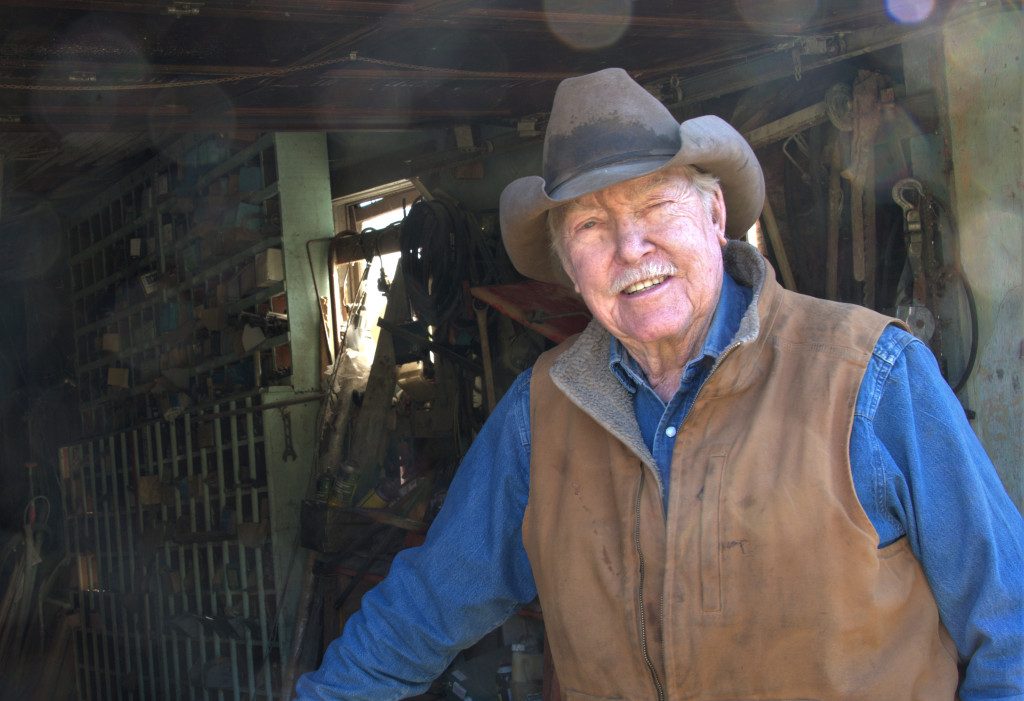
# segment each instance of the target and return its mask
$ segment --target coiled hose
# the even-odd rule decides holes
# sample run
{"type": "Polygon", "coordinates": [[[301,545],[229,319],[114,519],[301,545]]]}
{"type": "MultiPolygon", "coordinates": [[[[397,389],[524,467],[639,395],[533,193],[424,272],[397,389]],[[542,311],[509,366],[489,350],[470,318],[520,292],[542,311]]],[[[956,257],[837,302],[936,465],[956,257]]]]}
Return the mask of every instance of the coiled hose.
{"type": "Polygon", "coordinates": [[[463,283],[468,274],[468,260],[470,245],[469,230],[466,218],[456,207],[440,200],[418,200],[402,222],[399,239],[404,279],[410,305],[417,318],[433,326],[441,326],[454,315],[462,301],[463,283]]]}

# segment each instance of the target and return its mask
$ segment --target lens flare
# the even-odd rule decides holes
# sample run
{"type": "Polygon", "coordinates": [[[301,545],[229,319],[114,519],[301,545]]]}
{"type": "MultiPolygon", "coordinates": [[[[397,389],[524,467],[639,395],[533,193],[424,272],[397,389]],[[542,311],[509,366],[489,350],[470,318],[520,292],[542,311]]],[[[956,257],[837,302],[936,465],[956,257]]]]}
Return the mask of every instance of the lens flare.
{"type": "Polygon", "coordinates": [[[152,71],[141,47],[126,34],[94,17],[90,16],[74,24],[53,40],[53,60],[42,73],[39,83],[54,89],[34,92],[31,98],[31,112],[62,136],[78,130],[84,123],[91,128],[110,128],[119,117],[136,109],[137,96],[129,92],[79,90],[90,85],[129,85],[148,81],[152,71]],[[63,85],[73,89],[61,89],[63,85]]]}
{"type": "Polygon", "coordinates": [[[187,119],[190,130],[220,135],[225,140],[234,140],[237,130],[237,115],[234,102],[222,89],[215,85],[205,85],[160,91],[155,97],[148,113],[148,130],[151,143],[158,150],[175,140],[181,131],[180,124],[187,119]]]}
{"type": "Polygon", "coordinates": [[[593,50],[606,48],[615,44],[622,36],[631,24],[632,14],[630,0],[544,0],[543,5],[547,24],[552,34],[569,47],[576,50],[593,50]]]}
{"type": "Polygon", "coordinates": [[[934,0],[886,0],[885,4],[887,13],[896,21],[905,24],[912,24],[919,23],[927,19],[931,14],[935,6],[934,0]]]}
{"type": "Polygon", "coordinates": [[[808,24],[819,12],[819,0],[783,0],[779,2],[766,2],[762,0],[734,0],[735,9],[751,29],[765,34],[784,33],[798,31],[808,24]]]}

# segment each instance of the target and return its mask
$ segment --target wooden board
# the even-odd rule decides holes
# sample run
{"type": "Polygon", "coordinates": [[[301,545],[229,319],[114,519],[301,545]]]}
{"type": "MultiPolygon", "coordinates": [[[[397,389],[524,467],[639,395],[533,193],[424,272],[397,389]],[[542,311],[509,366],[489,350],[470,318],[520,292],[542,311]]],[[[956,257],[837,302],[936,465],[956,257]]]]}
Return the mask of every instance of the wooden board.
{"type": "Polygon", "coordinates": [[[557,343],[561,342],[573,335],[582,331],[590,320],[591,316],[582,301],[568,290],[560,286],[533,281],[471,288],[470,292],[476,298],[488,304],[501,313],[557,343]]]}

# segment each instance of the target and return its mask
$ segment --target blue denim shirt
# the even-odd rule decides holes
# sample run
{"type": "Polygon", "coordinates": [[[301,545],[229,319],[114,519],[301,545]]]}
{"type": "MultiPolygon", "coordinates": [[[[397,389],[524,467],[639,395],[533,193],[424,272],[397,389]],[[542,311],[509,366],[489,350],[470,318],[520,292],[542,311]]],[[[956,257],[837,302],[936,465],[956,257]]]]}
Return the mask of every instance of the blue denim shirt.
{"type": "MultiPolygon", "coordinates": [[[[944,623],[957,646],[965,670],[960,692],[961,700],[994,699],[1024,701],[1024,524],[927,347],[906,332],[892,326],[881,335],[861,385],[850,443],[851,468],[858,498],[878,533],[880,548],[904,536],[924,568],[944,623]]],[[[360,610],[347,622],[342,636],[327,648],[320,670],[303,676],[296,687],[300,699],[395,700],[424,691],[457,654],[497,626],[537,593],[520,532],[528,495],[530,452],[529,396],[530,370],[514,381],[468,451],[423,546],[400,552],[385,580],[364,596],[360,610]]],[[[701,355],[687,365],[677,393],[666,406],[616,341],[610,349],[610,368],[634,395],[637,419],[666,484],[676,427],[689,409],[713,361],[733,337],[752,294],[725,275],[721,297],[701,355]]]]}

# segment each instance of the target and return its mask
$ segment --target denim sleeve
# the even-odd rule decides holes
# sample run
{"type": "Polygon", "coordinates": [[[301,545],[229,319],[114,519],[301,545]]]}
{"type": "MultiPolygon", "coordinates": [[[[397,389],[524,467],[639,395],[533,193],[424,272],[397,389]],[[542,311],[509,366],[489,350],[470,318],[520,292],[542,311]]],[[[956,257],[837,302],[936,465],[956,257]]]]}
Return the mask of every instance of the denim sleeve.
{"type": "Polygon", "coordinates": [[[319,669],[300,678],[296,690],[299,699],[344,699],[348,701],[384,701],[401,699],[422,692],[447,668],[454,656],[502,623],[513,611],[536,597],[536,589],[522,541],[521,526],[528,495],[529,465],[529,370],[518,378],[496,407],[459,466],[444,503],[422,546],[402,551],[395,557],[387,577],[363,597],[360,609],[348,621],[341,636],[329,645],[319,669]]]}
{"type": "Polygon", "coordinates": [[[906,536],[930,583],[942,620],[959,650],[964,676],[958,696],[964,701],[983,699],[1024,700],[1024,520],[1007,495],[992,464],[968,422],[958,400],[942,377],[930,349],[906,332],[891,326],[879,340],[860,391],[850,447],[852,471],[859,498],[879,534],[881,547],[906,536]]]}

